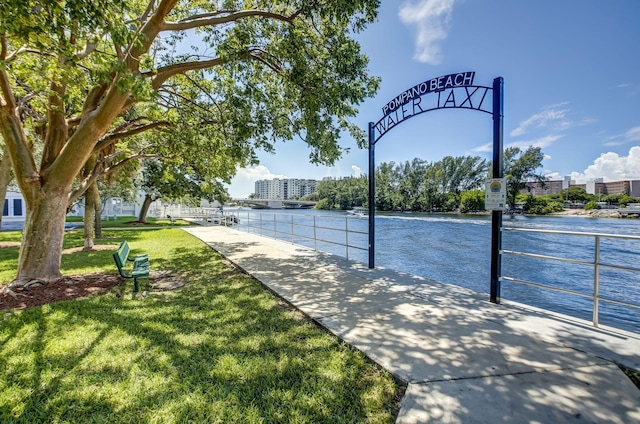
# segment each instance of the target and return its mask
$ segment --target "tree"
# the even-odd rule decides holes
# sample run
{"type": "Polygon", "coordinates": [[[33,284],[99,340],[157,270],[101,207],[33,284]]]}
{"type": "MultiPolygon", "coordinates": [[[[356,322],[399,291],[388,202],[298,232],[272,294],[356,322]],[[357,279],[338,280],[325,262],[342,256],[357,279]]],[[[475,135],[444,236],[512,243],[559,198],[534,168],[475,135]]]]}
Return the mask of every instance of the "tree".
{"type": "Polygon", "coordinates": [[[160,199],[173,200],[187,200],[199,205],[201,198],[211,201],[218,200],[223,203],[230,198],[226,190],[218,181],[211,182],[193,167],[171,161],[161,161],[154,159],[145,161],[141,190],[146,194],[138,218],[138,222],[145,223],[149,207],[153,201],[160,199]]]}
{"type": "Polygon", "coordinates": [[[485,209],[485,192],[481,190],[469,190],[461,193],[460,206],[460,213],[467,213],[473,211],[479,211],[485,209]]]}
{"type": "Polygon", "coordinates": [[[594,199],[594,195],[588,194],[584,188],[575,186],[571,186],[567,189],[563,189],[561,194],[563,199],[566,199],[572,202],[581,202],[585,203],[590,200],[594,199]]]}
{"type": "Polygon", "coordinates": [[[505,149],[503,155],[504,173],[507,183],[507,202],[511,208],[515,207],[515,199],[520,190],[526,187],[526,182],[533,180],[544,183],[545,177],[535,172],[542,166],[542,161],[544,157],[540,147],[529,146],[524,153],[519,147],[510,147],[505,149]]]}
{"type": "Polygon", "coordinates": [[[368,179],[365,175],[358,177],[348,177],[340,179],[329,179],[321,181],[317,187],[317,193],[315,198],[320,199],[316,205],[316,209],[333,209],[348,210],[357,207],[367,205],[368,197],[368,179]]]}
{"type": "Polygon", "coordinates": [[[27,210],[15,284],[22,284],[32,279],[49,280],[59,277],[65,211],[96,179],[108,174],[127,161],[151,157],[176,158],[190,149],[211,158],[220,179],[228,182],[238,166],[256,162],[256,149],[273,150],[274,141],[301,137],[311,147],[310,162],[331,164],[342,152],[337,140],[342,131],[348,131],[362,148],[365,143],[364,132],[347,120],[357,114],[354,106],[376,91],[379,79],[367,75],[367,59],[351,36],[376,18],[379,0],[329,1],[277,0],[246,7],[244,1],[203,2],[198,0],[106,0],[57,2],[4,0],[0,4],[0,128],[27,210]],[[88,160],[109,147],[114,153],[97,156],[97,163],[87,175],[80,175],[88,160]]]}

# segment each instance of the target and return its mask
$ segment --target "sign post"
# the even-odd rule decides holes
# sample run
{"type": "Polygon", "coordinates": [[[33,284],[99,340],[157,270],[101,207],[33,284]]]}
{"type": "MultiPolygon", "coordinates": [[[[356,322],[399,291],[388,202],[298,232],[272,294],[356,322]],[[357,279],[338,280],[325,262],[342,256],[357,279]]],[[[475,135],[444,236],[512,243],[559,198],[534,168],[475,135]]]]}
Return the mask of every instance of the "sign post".
{"type": "MultiPolygon", "coordinates": [[[[504,176],[503,171],[503,77],[494,78],[493,85],[493,155],[492,170],[493,178],[502,180],[504,176]]],[[[503,212],[503,208],[499,210],[492,210],[492,229],[491,252],[490,289],[490,302],[495,303],[500,303],[500,282],[499,278],[501,269],[501,261],[500,252],[502,244],[501,232],[503,212]]],[[[502,187],[506,188],[506,184],[502,182],[502,187]]]]}

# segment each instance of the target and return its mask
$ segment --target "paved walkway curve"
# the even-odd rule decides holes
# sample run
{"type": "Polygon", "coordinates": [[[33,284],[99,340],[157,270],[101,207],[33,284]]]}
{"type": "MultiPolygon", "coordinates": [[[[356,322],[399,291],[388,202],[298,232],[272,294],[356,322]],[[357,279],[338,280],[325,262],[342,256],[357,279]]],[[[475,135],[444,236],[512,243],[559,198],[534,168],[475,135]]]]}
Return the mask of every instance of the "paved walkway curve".
{"type": "Polygon", "coordinates": [[[513,303],[498,305],[488,303],[488,295],[404,273],[381,269],[369,270],[365,265],[284,242],[223,227],[193,227],[183,229],[199,238],[339,337],[409,384],[396,423],[640,423],[640,392],[614,363],[640,370],[640,335],[610,329],[594,328],[582,321],[542,312],[513,303]]]}

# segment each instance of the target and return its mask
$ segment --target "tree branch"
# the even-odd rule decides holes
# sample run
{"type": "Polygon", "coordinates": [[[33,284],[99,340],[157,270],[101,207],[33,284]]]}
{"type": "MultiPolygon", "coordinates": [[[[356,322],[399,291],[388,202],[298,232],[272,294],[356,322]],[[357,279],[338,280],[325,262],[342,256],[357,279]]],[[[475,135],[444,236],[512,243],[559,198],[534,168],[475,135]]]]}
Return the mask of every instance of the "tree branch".
{"type": "Polygon", "coordinates": [[[233,11],[216,12],[209,14],[196,15],[177,22],[165,22],[160,31],[181,31],[206,26],[213,26],[233,22],[243,18],[252,17],[264,17],[285,22],[292,22],[302,11],[298,11],[291,15],[287,16],[281,14],[260,10],[231,10],[233,11]],[[222,13],[229,13],[224,16],[218,16],[222,13]]]}
{"type": "Polygon", "coordinates": [[[151,130],[156,128],[165,127],[171,124],[167,121],[157,121],[146,124],[140,124],[130,123],[131,125],[127,127],[126,125],[121,128],[117,129],[113,132],[102,137],[96,145],[94,149],[94,153],[98,152],[105,148],[115,141],[151,130]]]}
{"type": "Polygon", "coordinates": [[[149,158],[167,158],[166,156],[155,154],[150,154],[140,153],[127,157],[121,161],[109,167],[102,167],[106,162],[115,156],[123,152],[117,152],[116,154],[107,156],[96,163],[94,169],[80,184],[77,188],[70,193],[67,204],[71,205],[75,203],[98,178],[111,174],[130,161],[149,158]]]}
{"type": "Polygon", "coordinates": [[[213,58],[215,59],[174,64],[159,68],[156,72],[156,75],[153,79],[152,86],[156,91],[166,80],[175,75],[182,74],[192,70],[208,69],[225,63],[225,60],[221,58],[213,58]]]}

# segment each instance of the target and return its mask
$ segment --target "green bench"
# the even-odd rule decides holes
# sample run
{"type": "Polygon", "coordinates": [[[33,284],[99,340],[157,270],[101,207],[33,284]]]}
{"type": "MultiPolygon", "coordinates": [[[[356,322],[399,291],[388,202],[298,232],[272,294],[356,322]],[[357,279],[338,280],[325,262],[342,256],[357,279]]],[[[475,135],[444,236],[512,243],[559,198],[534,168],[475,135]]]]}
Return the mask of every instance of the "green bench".
{"type": "Polygon", "coordinates": [[[149,277],[149,259],[147,254],[143,254],[137,255],[132,259],[129,258],[130,249],[126,240],[124,240],[113,254],[114,259],[120,275],[124,278],[132,278],[134,281],[134,292],[139,292],[139,287],[138,278],[143,277],[149,277]],[[124,270],[126,262],[133,262],[133,268],[129,274],[124,270]]]}

